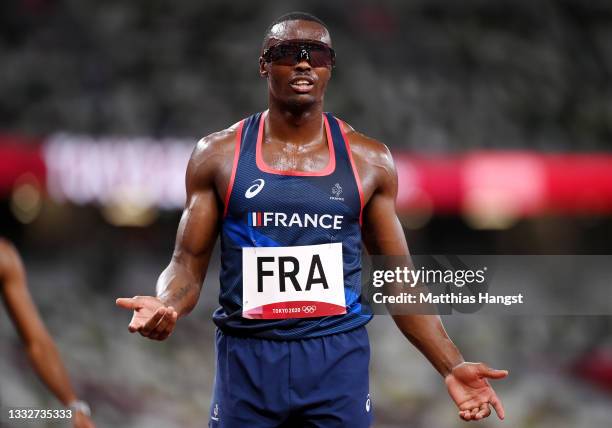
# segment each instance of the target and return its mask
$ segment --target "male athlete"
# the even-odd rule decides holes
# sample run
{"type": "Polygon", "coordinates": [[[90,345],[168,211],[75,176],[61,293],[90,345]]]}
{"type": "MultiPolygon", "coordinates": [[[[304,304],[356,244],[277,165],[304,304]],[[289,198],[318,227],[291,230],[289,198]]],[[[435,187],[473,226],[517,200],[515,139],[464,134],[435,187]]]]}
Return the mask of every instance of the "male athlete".
{"type": "Polygon", "coordinates": [[[11,243],[4,239],[0,238],[0,293],[11,317],[24,343],[26,350],[35,369],[41,379],[60,401],[73,411],[73,423],[75,428],[95,428],[89,417],[89,407],[85,402],[78,400],[73,390],[59,354],[52,339],[40,318],[28,291],[24,268],[18,253],[11,243]]]}
{"type": "MultiPolygon", "coordinates": [[[[362,310],[360,296],[362,239],[371,254],[409,256],[404,234],[395,212],[397,177],[388,147],[365,136],[323,110],[324,94],[336,59],[327,27],[318,19],[305,13],[292,13],[276,19],[266,33],[259,65],[260,75],[268,81],[269,109],[202,139],[192,155],[186,174],[187,202],[180,222],[173,258],[157,282],[157,297],[145,296],[118,299],[117,305],[134,311],[129,330],[155,340],[165,340],[174,329],[177,319],[190,313],[197,301],[218,232],[221,236],[220,308],[215,311],[217,363],[209,425],[215,427],[366,427],[371,425],[371,403],[368,391],[369,342],[364,325],[372,318],[362,310]]],[[[500,418],[504,417],[503,406],[485,378],[505,378],[507,371],[493,370],[481,363],[467,363],[447,335],[438,316],[406,315],[393,317],[403,334],[424,354],[444,378],[449,392],[459,408],[459,416],[466,421],[487,418],[492,404],[500,418]]]]}

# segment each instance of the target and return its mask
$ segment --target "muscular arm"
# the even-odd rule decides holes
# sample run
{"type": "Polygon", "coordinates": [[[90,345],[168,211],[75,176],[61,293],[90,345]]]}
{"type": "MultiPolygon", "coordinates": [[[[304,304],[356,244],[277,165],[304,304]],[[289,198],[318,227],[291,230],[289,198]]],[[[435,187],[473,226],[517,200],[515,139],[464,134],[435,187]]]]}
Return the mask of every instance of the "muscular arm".
{"type": "MultiPolygon", "coordinates": [[[[407,265],[412,266],[404,232],[395,211],[395,204],[397,193],[397,176],[391,155],[386,147],[382,144],[370,141],[362,141],[362,144],[367,144],[371,159],[369,166],[374,171],[370,172],[365,172],[366,166],[362,167],[365,178],[370,180],[369,187],[374,189],[364,209],[362,234],[364,242],[369,253],[374,255],[395,256],[405,256],[407,265]]],[[[392,315],[396,324],[400,330],[423,354],[443,377],[447,376],[453,368],[464,361],[459,351],[448,336],[439,317],[435,315],[392,315]]]]}
{"type": "Polygon", "coordinates": [[[9,314],[25,346],[26,351],[37,373],[41,379],[59,400],[66,405],[76,400],[76,396],[70,384],[68,376],[56,347],[52,339],[44,325],[33,302],[27,287],[24,269],[20,258],[13,246],[6,241],[0,240],[0,280],[2,295],[9,314]]]}
{"type": "MultiPolygon", "coordinates": [[[[459,417],[466,421],[487,418],[491,412],[489,404],[493,406],[500,418],[504,419],[504,410],[500,400],[489,384],[486,378],[499,379],[506,377],[508,372],[504,370],[494,370],[482,363],[470,363],[464,362],[462,355],[448,336],[439,317],[435,315],[391,315],[399,329],[424,355],[444,378],[449,394],[459,408],[459,417]]],[[[364,242],[370,254],[405,257],[405,265],[412,266],[403,230],[395,212],[395,205],[397,193],[397,176],[391,155],[385,146],[351,130],[349,136],[353,147],[357,148],[356,163],[361,177],[367,203],[364,208],[362,232],[364,242]]]]}
{"type": "Polygon", "coordinates": [[[174,307],[178,313],[179,317],[188,314],[197,303],[203,281],[214,245],[217,237],[220,205],[215,188],[215,172],[218,159],[222,154],[214,151],[211,141],[205,138],[199,142],[188,165],[186,176],[187,202],[179,224],[174,251],[170,263],[161,274],[157,282],[157,296],[165,305],[174,307]]]}
{"type": "Polygon", "coordinates": [[[236,125],[226,130],[208,136],[200,140],[190,159],[186,174],[186,186],[187,200],[179,225],[173,254],[170,262],[158,278],[156,289],[156,296],[140,296],[117,299],[117,306],[134,310],[134,314],[129,326],[130,332],[138,332],[149,339],[163,340],[171,334],[177,319],[186,315],[194,308],[198,300],[210,258],[218,233],[222,207],[220,196],[227,189],[234,151],[236,134],[236,125]]]}

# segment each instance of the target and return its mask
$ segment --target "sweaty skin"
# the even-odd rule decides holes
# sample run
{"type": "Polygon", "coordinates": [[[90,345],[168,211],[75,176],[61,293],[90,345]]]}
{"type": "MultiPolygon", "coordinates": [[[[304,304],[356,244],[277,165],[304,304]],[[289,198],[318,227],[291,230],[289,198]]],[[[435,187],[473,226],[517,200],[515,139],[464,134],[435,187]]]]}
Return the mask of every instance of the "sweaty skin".
{"type": "MultiPolygon", "coordinates": [[[[178,318],[188,315],[197,302],[223,214],[225,198],[230,179],[239,123],[210,135],[199,141],[191,157],[186,174],[187,202],[179,225],[175,247],[171,262],[158,279],[156,296],[140,296],[117,299],[118,306],[135,311],[129,329],[151,339],[164,340],[171,334],[178,318]]],[[[268,81],[269,112],[265,119],[262,152],[264,163],[277,170],[317,171],[325,168],[330,159],[322,116],[325,90],[332,71],[324,67],[313,68],[305,59],[294,66],[266,63],[260,58],[260,75],[268,81]],[[307,92],[294,90],[291,83],[300,79],[308,79],[312,88],[307,92]]],[[[459,416],[465,420],[478,420],[490,415],[489,403],[493,405],[499,417],[504,418],[504,408],[486,379],[507,377],[507,371],[490,369],[484,363],[467,363],[446,333],[439,317],[434,315],[394,315],[394,320],[401,331],[427,358],[444,378],[450,395],[459,408],[459,416]]],[[[371,254],[405,256],[409,261],[409,253],[403,230],[396,214],[397,176],[391,154],[386,146],[355,131],[351,126],[343,124],[362,185],[364,200],[362,235],[367,249],[371,254]]],[[[331,40],[326,29],[317,23],[303,20],[284,22],[273,27],[264,48],[284,40],[304,39],[321,41],[331,46],[331,40]]]]}
{"type": "MultiPolygon", "coordinates": [[[[28,290],[25,273],[21,259],[13,245],[5,239],[0,238],[0,291],[9,314],[21,337],[28,355],[39,377],[57,398],[66,406],[77,400],[66,371],[56,347],[40,317],[28,290]]],[[[95,428],[89,417],[79,411],[73,419],[74,428],[95,428]]]]}

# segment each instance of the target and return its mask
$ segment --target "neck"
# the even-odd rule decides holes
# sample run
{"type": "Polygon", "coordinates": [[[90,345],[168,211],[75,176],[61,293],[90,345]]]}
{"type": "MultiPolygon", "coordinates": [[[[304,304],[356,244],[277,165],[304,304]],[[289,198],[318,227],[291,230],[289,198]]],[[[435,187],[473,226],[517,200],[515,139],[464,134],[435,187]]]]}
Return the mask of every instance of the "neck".
{"type": "Polygon", "coordinates": [[[323,102],[316,103],[303,108],[288,108],[280,105],[272,99],[270,99],[268,116],[265,125],[265,130],[266,140],[271,141],[275,141],[290,142],[296,144],[305,144],[322,141],[323,137],[323,102]]]}

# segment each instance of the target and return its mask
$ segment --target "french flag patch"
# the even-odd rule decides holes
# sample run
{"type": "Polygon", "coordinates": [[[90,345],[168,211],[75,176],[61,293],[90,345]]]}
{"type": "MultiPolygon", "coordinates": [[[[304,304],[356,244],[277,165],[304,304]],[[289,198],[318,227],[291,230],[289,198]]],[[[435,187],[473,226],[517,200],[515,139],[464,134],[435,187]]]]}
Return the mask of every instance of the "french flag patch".
{"type": "Polygon", "coordinates": [[[251,212],[249,213],[248,214],[248,225],[254,227],[258,227],[263,225],[262,220],[262,213],[260,212],[251,212]]]}

